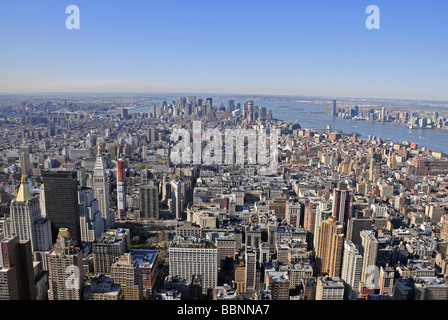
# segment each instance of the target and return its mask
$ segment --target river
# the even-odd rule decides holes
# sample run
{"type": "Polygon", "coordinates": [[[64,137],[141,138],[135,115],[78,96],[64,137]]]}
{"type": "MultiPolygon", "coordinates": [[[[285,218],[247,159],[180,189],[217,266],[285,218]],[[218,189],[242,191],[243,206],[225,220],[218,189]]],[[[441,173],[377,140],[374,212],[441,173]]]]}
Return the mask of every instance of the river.
{"type": "MultiPolygon", "coordinates": [[[[359,134],[361,139],[367,139],[369,136],[399,143],[405,141],[414,142],[418,143],[419,148],[423,146],[435,151],[439,151],[448,153],[448,130],[438,129],[425,129],[417,128],[409,129],[406,125],[390,123],[374,122],[358,120],[352,120],[333,117],[323,111],[323,108],[329,108],[329,105],[324,105],[310,104],[287,100],[281,101],[254,99],[254,104],[272,111],[274,118],[292,123],[297,122],[303,129],[326,129],[328,123],[333,130],[337,130],[355,132],[359,134]],[[289,108],[297,108],[297,110],[292,110],[289,108]]],[[[213,98],[213,105],[217,106],[223,103],[226,107],[228,98],[221,99],[217,98],[213,98]]],[[[150,107],[144,107],[131,110],[129,112],[150,112],[150,107]]],[[[246,99],[235,99],[235,104],[239,103],[243,105],[246,99]]],[[[167,96],[168,103],[176,98],[167,96]]],[[[158,101],[150,101],[161,103],[164,100],[158,101]]]]}

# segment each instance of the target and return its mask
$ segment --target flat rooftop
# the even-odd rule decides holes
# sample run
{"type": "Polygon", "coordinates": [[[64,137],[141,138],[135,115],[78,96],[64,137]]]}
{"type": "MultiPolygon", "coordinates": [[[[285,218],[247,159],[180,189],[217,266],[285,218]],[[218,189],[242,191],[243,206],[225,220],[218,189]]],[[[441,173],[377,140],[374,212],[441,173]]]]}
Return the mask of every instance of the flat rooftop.
{"type": "Polygon", "coordinates": [[[131,249],[130,251],[132,255],[134,260],[137,261],[138,264],[140,268],[152,268],[156,260],[159,251],[157,250],[153,250],[147,249],[149,250],[143,249],[131,249]]]}

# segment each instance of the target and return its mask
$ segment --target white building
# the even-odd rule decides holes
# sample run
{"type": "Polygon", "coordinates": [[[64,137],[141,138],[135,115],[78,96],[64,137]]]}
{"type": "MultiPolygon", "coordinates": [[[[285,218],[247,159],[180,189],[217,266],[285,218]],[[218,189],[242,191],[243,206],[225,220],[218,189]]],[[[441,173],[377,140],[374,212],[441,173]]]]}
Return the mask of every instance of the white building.
{"type": "Polygon", "coordinates": [[[199,242],[195,237],[194,240],[190,241],[185,240],[180,242],[174,242],[169,249],[169,273],[173,276],[178,276],[185,279],[191,279],[193,275],[201,275],[203,280],[203,293],[206,293],[208,288],[213,288],[217,285],[218,267],[218,248],[210,242],[199,242]]]}

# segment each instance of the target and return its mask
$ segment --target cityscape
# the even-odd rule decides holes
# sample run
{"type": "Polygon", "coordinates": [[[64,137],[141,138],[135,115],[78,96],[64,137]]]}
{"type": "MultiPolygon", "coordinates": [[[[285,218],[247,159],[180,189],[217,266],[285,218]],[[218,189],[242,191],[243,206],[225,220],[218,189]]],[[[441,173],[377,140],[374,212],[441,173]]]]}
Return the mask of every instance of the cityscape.
{"type": "MultiPolygon", "coordinates": [[[[19,96],[2,103],[1,211],[2,281],[1,300],[364,300],[448,300],[447,265],[448,217],[447,212],[448,162],[446,153],[433,151],[412,141],[397,142],[357,138],[356,134],[334,130],[329,126],[323,130],[301,128],[300,124],[277,120],[274,109],[259,106],[252,100],[238,102],[233,99],[216,105],[211,97],[180,96],[174,100],[138,103],[138,109],[127,107],[130,98],[115,101],[115,106],[101,109],[111,98],[45,99],[19,96]],[[179,142],[174,132],[191,132],[188,139],[193,145],[199,141],[199,152],[173,151],[179,142]],[[231,130],[239,129],[243,135],[234,137],[230,159],[227,144],[212,144],[231,130]],[[260,158],[263,146],[276,166],[264,172],[260,158]],[[218,133],[211,139],[204,130],[196,134],[192,129],[197,123],[218,133]],[[255,156],[251,156],[251,145],[262,143],[255,156]],[[183,153],[189,157],[187,162],[176,161],[183,153]],[[256,134],[258,142],[251,141],[250,130],[256,134]],[[261,130],[269,132],[262,140],[261,130]]],[[[329,107],[338,111],[338,101],[334,100],[329,107]]]]}
{"type": "Polygon", "coordinates": [[[0,306],[7,301],[24,301],[36,303],[81,302],[80,310],[86,305],[130,314],[129,307],[103,308],[101,301],[138,302],[146,312],[160,306],[162,316],[190,316],[212,318],[223,316],[271,316],[324,302],[368,304],[372,301],[390,301],[388,306],[419,301],[448,301],[448,101],[445,57],[447,25],[441,12],[416,1],[404,16],[398,3],[381,1],[346,5],[324,0],[325,6],[299,1],[287,1],[275,6],[266,1],[240,3],[174,0],[161,3],[137,2],[134,6],[83,1],[59,4],[52,0],[45,6],[31,1],[25,11],[15,2],[0,4],[0,38],[6,49],[0,52],[0,306]],[[418,28],[408,21],[419,18],[426,22],[418,28]]]}

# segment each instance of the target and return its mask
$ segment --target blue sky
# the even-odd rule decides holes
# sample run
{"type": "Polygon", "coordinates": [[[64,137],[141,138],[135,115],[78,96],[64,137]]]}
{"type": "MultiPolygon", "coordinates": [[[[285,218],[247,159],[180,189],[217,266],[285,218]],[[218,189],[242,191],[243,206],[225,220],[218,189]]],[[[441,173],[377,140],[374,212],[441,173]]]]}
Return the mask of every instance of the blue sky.
{"type": "Polygon", "coordinates": [[[133,0],[126,1],[80,0],[18,0],[12,1],[0,0],[0,93],[69,92],[192,92],[297,95],[351,97],[448,100],[448,1],[423,0],[312,0],[277,1],[227,0],[161,0],[157,1],[133,0]],[[367,6],[373,4],[380,8],[381,30],[368,30],[365,26],[367,6]],[[73,4],[80,8],[80,30],[69,30],[65,28],[66,7],[73,4]]]}

